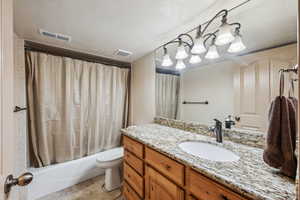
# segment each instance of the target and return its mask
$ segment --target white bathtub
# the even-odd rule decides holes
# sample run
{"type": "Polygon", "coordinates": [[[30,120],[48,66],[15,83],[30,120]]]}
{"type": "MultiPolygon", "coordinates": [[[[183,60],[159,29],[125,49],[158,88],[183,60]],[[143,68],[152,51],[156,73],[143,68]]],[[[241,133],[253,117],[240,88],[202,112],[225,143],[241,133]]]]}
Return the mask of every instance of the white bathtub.
{"type": "Polygon", "coordinates": [[[32,183],[28,185],[27,200],[35,200],[51,193],[56,192],[81,182],[99,175],[104,174],[104,170],[99,169],[96,165],[96,158],[98,154],[93,155],[89,156],[83,158],[71,161],[41,168],[30,168],[29,171],[33,173],[34,177],[32,183]]]}

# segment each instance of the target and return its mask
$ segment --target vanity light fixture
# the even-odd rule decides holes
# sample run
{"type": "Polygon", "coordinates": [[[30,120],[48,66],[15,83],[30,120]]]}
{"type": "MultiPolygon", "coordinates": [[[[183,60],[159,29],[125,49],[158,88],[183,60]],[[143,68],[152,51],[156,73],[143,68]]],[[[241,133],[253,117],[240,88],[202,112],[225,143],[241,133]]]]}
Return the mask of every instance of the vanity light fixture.
{"type": "Polygon", "coordinates": [[[163,45],[164,51],[163,61],[161,65],[167,67],[172,65],[173,63],[167,51],[167,47],[169,44],[176,43],[178,44],[177,51],[175,57],[176,61],[177,59],[176,68],[179,70],[185,68],[184,60],[190,56],[189,63],[194,64],[201,62],[201,57],[199,56],[207,51],[207,52],[204,58],[209,59],[215,59],[220,57],[217,46],[221,46],[228,45],[227,51],[230,53],[236,53],[242,51],[247,48],[242,41],[241,36],[239,33],[241,27],[241,23],[227,23],[227,18],[229,11],[225,9],[220,11],[212,18],[207,22],[202,30],[201,24],[196,28],[186,33],[181,34],[175,39],[163,45]],[[221,24],[218,29],[210,33],[206,33],[209,26],[219,17],[222,17],[221,24]],[[197,29],[197,33],[195,39],[188,33],[195,30],[197,29]],[[211,44],[208,46],[206,46],[206,42],[211,39],[211,44]],[[234,26],[235,28],[235,33],[232,32],[234,26]],[[187,49],[189,50],[187,53],[187,49]]]}
{"type": "Polygon", "coordinates": [[[228,44],[234,40],[235,38],[232,33],[231,26],[227,23],[227,19],[225,14],[222,19],[222,24],[219,29],[215,44],[219,46],[222,46],[228,44]]]}
{"type": "Polygon", "coordinates": [[[193,54],[192,54],[190,59],[189,62],[191,64],[196,64],[201,62],[202,60],[199,55],[193,54]]]}
{"type": "Polygon", "coordinates": [[[217,49],[216,45],[214,44],[210,46],[208,51],[206,55],[205,56],[206,59],[216,59],[220,57],[218,52],[217,49]]]}
{"type": "Polygon", "coordinates": [[[199,55],[207,51],[206,50],[206,49],[204,45],[204,40],[205,40],[202,36],[201,30],[201,26],[199,26],[198,29],[197,34],[195,40],[194,46],[192,48],[191,53],[194,54],[199,54],[199,55]]]}
{"type": "Polygon", "coordinates": [[[246,49],[246,47],[242,41],[242,37],[239,32],[239,31],[238,27],[235,32],[236,33],[234,41],[231,43],[228,49],[228,52],[231,53],[236,53],[242,51],[246,49]]]}
{"type": "Polygon", "coordinates": [[[177,60],[176,67],[174,67],[178,70],[181,70],[187,67],[185,65],[183,61],[184,60],[177,60]]]}
{"type": "MultiPolygon", "coordinates": [[[[220,57],[216,46],[215,43],[216,39],[216,35],[214,34],[210,34],[212,35],[208,37],[209,40],[209,37],[213,37],[211,43],[211,44],[206,55],[205,56],[206,59],[216,59],[220,57]]],[[[206,42],[205,40],[204,44],[206,42]]]]}
{"type": "Polygon", "coordinates": [[[169,67],[169,66],[173,65],[173,63],[167,51],[167,49],[168,48],[164,47],[164,53],[163,60],[161,65],[165,67],[169,67]]]}
{"type": "Polygon", "coordinates": [[[187,58],[189,56],[185,49],[185,47],[183,43],[181,38],[179,38],[179,44],[177,50],[176,56],[175,57],[177,60],[181,60],[187,58]]]}

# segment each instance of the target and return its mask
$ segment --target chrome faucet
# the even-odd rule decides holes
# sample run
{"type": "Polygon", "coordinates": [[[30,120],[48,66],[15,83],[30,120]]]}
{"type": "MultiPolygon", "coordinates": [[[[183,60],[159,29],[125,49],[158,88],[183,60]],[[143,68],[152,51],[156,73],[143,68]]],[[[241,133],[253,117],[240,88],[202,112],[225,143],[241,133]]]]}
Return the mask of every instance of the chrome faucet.
{"type": "Polygon", "coordinates": [[[216,136],[216,140],[218,143],[222,143],[223,142],[222,131],[222,122],[217,119],[215,119],[213,120],[217,123],[215,123],[214,132],[216,136]]]}

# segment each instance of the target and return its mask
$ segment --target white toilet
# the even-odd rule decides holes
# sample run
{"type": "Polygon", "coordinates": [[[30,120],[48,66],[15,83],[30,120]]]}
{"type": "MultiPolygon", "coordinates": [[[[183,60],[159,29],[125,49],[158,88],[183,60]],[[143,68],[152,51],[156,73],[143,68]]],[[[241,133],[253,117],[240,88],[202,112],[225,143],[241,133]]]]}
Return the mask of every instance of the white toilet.
{"type": "Polygon", "coordinates": [[[123,159],[124,151],[123,147],[118,147],[106,151],[100,152],[99,155],[96,160],[97,166],[103,169],[105,169],[105,186],[104,186],[107,191],[111,191],[120,187],[121,186],[121,182],[120,165],[121,164],[123,159]]]}

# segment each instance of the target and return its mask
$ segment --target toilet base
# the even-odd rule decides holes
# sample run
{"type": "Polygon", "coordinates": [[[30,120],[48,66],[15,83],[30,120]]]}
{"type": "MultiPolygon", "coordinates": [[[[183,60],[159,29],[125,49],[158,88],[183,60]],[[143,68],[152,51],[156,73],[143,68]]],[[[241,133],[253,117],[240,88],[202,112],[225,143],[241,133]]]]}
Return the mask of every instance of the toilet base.
{"type": "Polygon", "coordinates": [[[111,168],[107,168],[105,171],[105,186],[104,186],[107,191],[111,191],[121,187],[121,179],[119,166],[118,166],[111,168]]]}

